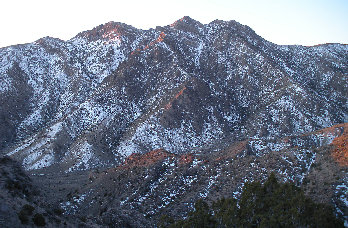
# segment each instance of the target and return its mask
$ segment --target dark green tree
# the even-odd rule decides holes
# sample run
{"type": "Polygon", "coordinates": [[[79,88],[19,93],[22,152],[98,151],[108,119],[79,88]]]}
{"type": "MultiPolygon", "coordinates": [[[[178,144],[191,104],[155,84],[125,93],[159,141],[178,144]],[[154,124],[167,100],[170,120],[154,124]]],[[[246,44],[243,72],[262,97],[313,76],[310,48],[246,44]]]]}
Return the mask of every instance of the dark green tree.
{"type": "Polygon", "coordinates": [[[45,226],[46,224],[45,218],[44,218],[42,214],[38,213],[36,213],[33,218],[34,219],[32,219],[35,225],[38,226],[45,226]]]}
{"type": "Polygon", "coordinates": [[[167,215],[162,215],[160,219],[159,227],[162,228],[164,228],[169,227],[175,223],[175,220],[171,217],[167,215]]]}
{"type": "Polygon", "coordinates": [[[214,216],[217,224],[222,227],[238,227],[240,221],[238,215],[237,199],[229,198],[227,199],[223,198],[213,203],[212,207],[214,212],[214,216]]]}
{"type": "Polygon", "coordinates": [[[309,198],[305,196],[303,191],[292,183],[279,183],[273,173],[263,185],[259,182],[246,183],[243,189],[240,200],[237,207],[237,200],[224,198],[212,203],[212,208],[209,207],[207,203],[199,199],[195,205],[195,210],[189,214],[187,219],[171,223],[168,227],[344,227],[342,221],[336,218],[333,208],[327,205],[316,203],[309,198]]]}
{"type": "Polygon", "coordinates": [[[215,227],[215,222],[214,218],[211,214],[211,213],[210,209],[208,205],[204,200],[200,199],[195,203],[195,210],[189,214],[187,221],[187,223],[183,227],[199,228],[204,227],[215,227]]]}
{"type": "Polygon", "coordinates": [[[216,227],[216,222],[214,218],[211,213],[211,211],[208,205],[203,199],[199,199],[195,204],[194,211],[189,213],[189,214],[188,218],[184,220],[180,220],[168,226],[168,227],[173,228],[180,228],[178,227],[187,228],[200,228],[205,227],[207,228],[216,227]]]}

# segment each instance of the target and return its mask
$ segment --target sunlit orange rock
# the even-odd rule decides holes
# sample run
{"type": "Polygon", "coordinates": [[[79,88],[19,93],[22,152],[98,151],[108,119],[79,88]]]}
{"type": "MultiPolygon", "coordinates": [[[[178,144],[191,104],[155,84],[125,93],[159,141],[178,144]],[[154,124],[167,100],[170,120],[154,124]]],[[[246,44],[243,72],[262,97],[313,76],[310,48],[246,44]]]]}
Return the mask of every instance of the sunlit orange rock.
{"type": "Polygon", "coordinates": [[[131,154],[125,161],[122,167],[125,168],[142,167],[146,167],[150,166],[159,161],[161,161],[169,157],[174,157],[174,155],[170,153],[163,149],[157,149],[144,154],[139,154],[135,153],[131,154]]]}
{"type": "Polygon", "coordinates": [[[341,166],[347,167],[348,165],[348,123],[343,123],[345,124],[336,125],[332,128],[336,127],[335,131],[338,128],[343,128],[343,133],[339,136],[335,138],[331,144],[335,147],[331,154],[335,161],[341,166]]]}

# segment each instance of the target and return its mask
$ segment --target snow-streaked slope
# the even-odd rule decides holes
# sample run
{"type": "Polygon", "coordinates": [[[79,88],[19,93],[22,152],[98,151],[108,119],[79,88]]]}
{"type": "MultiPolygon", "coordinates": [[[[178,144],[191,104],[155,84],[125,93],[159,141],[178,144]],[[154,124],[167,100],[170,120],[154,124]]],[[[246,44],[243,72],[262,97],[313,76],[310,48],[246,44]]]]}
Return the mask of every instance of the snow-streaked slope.
{"type": "Polygon", "coordinates": [[[33,43],[0,49],[1,104],[0,115],[1,133],[1,147],[4,152],[22,161],[26,169],[36,169],[56,164],[67,171],[119,164],[123,159],[133,153],[144,153],[161,147],[173,153],[201,152],[218,150],[232,142],[252,138],[250,145],[254,154],[262,155],[266,151],[283,149],[282,143],[270,144],[265,142],[280,137],[302,134],[347,121],[347,97],[348,45],[331,44],[312,47],[292,46],[278,46],[261,38],[248,27],[235,22],[214,21],[206,25],[185,17],[171,25],[143,31],[124,24],[111,22],[80,34],[66,42],[51,38],[43,38],[33,43]]]}

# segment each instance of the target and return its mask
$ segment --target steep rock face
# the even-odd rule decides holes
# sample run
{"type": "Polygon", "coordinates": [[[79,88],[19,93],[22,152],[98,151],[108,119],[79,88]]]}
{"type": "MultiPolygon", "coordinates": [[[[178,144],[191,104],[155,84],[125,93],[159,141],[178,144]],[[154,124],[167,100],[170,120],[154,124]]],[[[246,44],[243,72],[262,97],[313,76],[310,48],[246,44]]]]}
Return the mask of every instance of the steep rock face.
{"type": "MultiPolygon", "coordinates": [[[[143,153],[161,148],[177,155],[189,151],[200,153],[220,150],[237,141],[252,139],[249,144],[251,153],[261,155],[264,150],[257,142],[274,141],[280,137],[296,135],[331,126],[337,123],[347,122],[347,84],[345,79],[348,71],[348,45],[330,44],[311,47],[295,46],[278,46],[263,39],[248,27],[235,22],[215,21],[205,25],[185,16],[171,25],[143,31],[124,24],[111,22],[79,34],[67,42],[47,37],[30,44],[0,49],[1,94],[0,119],[1,130],[0,147],[3,152],[21,161],[26,169],[32,170],[55,165],[61,170],[70,171],[120,164],[131,153],[143,153]]],[[[268,149],[276,146],[271,143],[267,143],[268,149]]]]}

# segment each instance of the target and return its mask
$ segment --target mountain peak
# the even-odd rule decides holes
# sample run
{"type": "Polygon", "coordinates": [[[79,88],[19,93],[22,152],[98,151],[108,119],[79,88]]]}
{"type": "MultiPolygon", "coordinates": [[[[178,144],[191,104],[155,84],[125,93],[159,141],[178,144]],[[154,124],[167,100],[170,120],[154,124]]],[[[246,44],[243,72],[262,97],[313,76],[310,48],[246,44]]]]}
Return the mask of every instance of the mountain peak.
{"type": "Polygon", "coordinates": [[[123,36],[130,31],[135,29],[135,28],[129,25],[123,23],[111,21],[104,24],[99,25],[92,29],[80,33],[75,37],[81,37],[86,38],[90,41],[94,41],[96,40],[103,39],[108,41],[115,40],[121,40],[122,35],[123,36]]]}
{"type": "Polygon", "coordinates": [[[177,20],[172,24],[170,25],[173,26],[174,26],[178,24],[182,24],[182,23],[195,25],[198,24],[202,25],[199,21],[195,20],[188,16],[185,16],[177,20]]]}
{"type": "Polygon", "coordinates": [[[178,19],[186,22],[189,23],[198,23],[196,22],[200,23],[199,22],[195,20],[188,16],[185,16],[180,19],[178,19]]]}
{"type": "Polygon", "coordinates": [[[199,33],[199,28],[203,27],[203,24],[198,21],[195,20],[188,16],[185,16],[180,19],[176,21],[172,24],[171,23],[170,27],[180,30],[185,31],[183,32],[199,33]]]}

